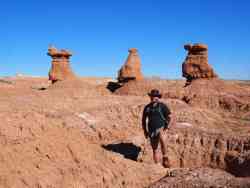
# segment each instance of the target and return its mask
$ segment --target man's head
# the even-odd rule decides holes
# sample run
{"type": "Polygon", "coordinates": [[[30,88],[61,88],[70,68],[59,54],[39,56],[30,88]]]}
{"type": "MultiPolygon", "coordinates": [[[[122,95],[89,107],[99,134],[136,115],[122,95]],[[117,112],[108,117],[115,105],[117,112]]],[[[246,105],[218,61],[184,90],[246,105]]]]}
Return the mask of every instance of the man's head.
{"type": "Polygon", "coordinates": [[[150,97],[151,102],[155,102],[159,101],[159,100],[162,96],[159,91],[160,90],[154,89],[153,88],[149,94],[148,92],[148,96],[150,97]]]}

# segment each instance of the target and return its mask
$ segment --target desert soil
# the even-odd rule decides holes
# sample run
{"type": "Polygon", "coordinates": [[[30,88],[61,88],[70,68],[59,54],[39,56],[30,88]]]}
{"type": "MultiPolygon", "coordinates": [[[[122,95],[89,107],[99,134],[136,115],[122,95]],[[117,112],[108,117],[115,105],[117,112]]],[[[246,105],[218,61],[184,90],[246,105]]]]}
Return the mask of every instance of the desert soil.
{"type": "Polygon", "coordinates": [[[249,187],[250,165],[250,81],[227,81],[196,83],[186,88],[184,80],[151,80],[124,85],[113,93],[107,89],[108,82],[113,81],[109,78],[82,78],[72,81],[64,81],[51,85],[46,78],[16,77],[0,78],[0,115],[1,119],[0,134],[0,187],[6,188],[35,187],[39,188],[98,187],[183,187],[204,187],[208,186],[249,187]],[[175,123],[166,135],[170,164],[170,169],[152,163],[152,153],[148,141],[144,139],[141,127],[141,114],[144,107],[149,101],[146,93],[153,87],[160,88],[164,95],[162,100],[170,107],[175,123]]]}

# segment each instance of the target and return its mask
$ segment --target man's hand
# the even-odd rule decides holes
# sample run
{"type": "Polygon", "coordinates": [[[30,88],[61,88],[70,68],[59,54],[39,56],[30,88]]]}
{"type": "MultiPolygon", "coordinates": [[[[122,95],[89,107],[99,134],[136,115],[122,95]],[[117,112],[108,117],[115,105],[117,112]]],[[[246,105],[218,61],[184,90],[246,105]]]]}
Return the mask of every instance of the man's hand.
{"type": "Polygon", "coordinates": [[[144,131],[144,135],[146,139],[150,136],[149,135],[147,131],[144,131]]]}
{"type": "Polygon", "coordinates": [[[163,131],[168,131],[169,129],[169,127],[165,126],[163,129],[163,131]]]}
{"type": "Polygon", "coordinates": [[[176,123],[177,119],[176,121],[176,117],[173,113],[171,116],[171,120],[170,120],[168,128],[169,127],[174,127],[176,123]]]}

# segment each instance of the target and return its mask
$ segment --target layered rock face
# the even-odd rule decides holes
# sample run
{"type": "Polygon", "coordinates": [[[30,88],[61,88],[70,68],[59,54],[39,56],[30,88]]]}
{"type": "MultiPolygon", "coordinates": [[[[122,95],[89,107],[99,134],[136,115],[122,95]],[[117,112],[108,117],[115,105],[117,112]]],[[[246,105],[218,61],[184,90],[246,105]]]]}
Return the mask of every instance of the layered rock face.
{"type": "Polygon", "coordinates": [[[138,54],[138,50],[136,48],[133,48],[129,49],[129,54],[127,59],[125,63],[121,68],[118,73],[118,81],[121,83],[127,82],[130,80],[142,80],[143,78],[143,76],[141,72],[141,63],[140,58],[138,54]]]}
{"type": "Polygon", "coordinates": [[[49,80],[53,81],[51,82],[53,83],[57,81],[60,81],[74,78],[76,77],[71,69],[69,59],[71,55],[72,57],[72,53],[68,51],[63,49],[61,50],[57,50],[56,48],[52,47],[50,47],[47,54],[52,57],[52,66],[49,72],[49,80]]]}
{"type": "Polygon", "coordinates": [[[226,135],[219,132],[214,133],[192,128],[177,128],[179,129],[174,129],[167,134],[165,140],[166,144],[166,148],[168,159],[168,164],[170,168],[187,168],[208,167],[217,168],[225,170],[239,177],[250,177],[250,165],[249,161],[250,157],[250,142],[249,133],[246,133],[246,135],[226,135]]]}
{"type": "Polygon", "coordinates": [[[190,45],[192,44],[187,44],[183,46],[188,52],[188,54],[183,64],[182,65],[182,70],[183,78],[184,76],[187,80],[187,83],[190,83],[192,80],[202,78],[214,78],[218,76],[216,74],[210,65],[208,63],[208,48],[206,45],[202,44],[198,44],[190,45]]]}

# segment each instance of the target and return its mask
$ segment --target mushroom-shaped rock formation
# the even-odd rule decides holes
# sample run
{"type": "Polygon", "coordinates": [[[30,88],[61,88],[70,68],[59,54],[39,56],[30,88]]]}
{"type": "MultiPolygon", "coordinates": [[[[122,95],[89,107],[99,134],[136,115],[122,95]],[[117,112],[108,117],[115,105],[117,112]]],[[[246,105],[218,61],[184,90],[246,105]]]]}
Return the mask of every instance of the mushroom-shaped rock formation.
{"type": "Polygon", "coordinates": [[[69,59],[71,55],[72,57],[72,53],[68,51],[63,49],[61,50],[57,50],[57,49],[53,47],[49,47],[48,52],[47,54],[52,57],[52,64],[51,68],[49,72],[49,80],[53,81],[51,82],[53,83],[57,81],[72,79],[76,77],[74,73],[72,71],[70,66],[70,62],[69,59]]]}
{"type": "Polygon", "coordinates": [[[141,63],[140,58],[138,54],[138,50],[136,48],[133,48],[129,49],[129,54],[127,59],[125,63],[121,68],[118,73],[118,81],[121,83],[127,82],[131,80],[142,80],[143,78],[143,76],[141,72],[141,63]]]}
{"type": "Polygon", "coordinates": [[[208,49],[207,45],[203,44],[198,44],[190,45],[192,44],[188,44],[184,45],[184,47],[188,52],[188,54],[183,64],[182,65],[182,70],[183,78],[184,76],[187,80],[187,83],[189,83],[193,80],[195,79],[206,78],[213,78],[217,77],[216,73],[214,72],[212,68],[208,63],[208,49]]]}

